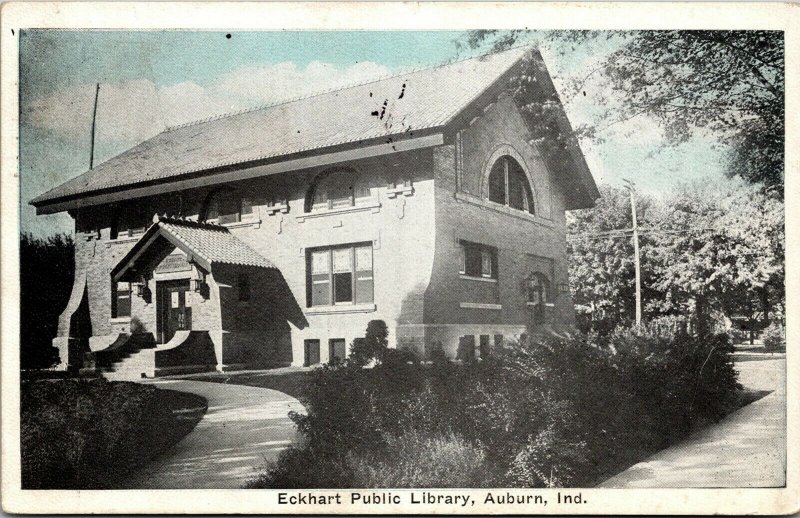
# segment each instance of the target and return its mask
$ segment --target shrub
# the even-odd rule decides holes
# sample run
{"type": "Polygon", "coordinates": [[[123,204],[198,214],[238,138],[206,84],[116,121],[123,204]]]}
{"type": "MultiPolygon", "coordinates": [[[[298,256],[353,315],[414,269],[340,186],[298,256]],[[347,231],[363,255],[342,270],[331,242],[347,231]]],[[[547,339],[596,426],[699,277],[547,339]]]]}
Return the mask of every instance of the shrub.
{"type": "Polygon", "coordinates": [[[381,361],[388,346],[388,328],[386,324],[383,320],[371,320],[368,324],[365,336],[354,340],[351,348],[350,361],[358,366],[365,366],[373,360],[381,361]]]}
{"type": "Polygon", "coordinates": [[[197,421],[177,420],[173,414],[173,408],[204,406],[206,401],[196,396],[133,383],[113,383],[102,379],[88,380],[33,381],[23,383],[21,394],[21,435],[22,485],[23,489],[86,489],[107,487],[122,475],[156,455],[188,433],[197,421]]]}
{"type": "Polygon", "coordinates": [[[255,487],[380,487],[446,485],[497,487],[540,487],[590,483],[631,451],[659,449],[687,433],[695,422],[718,418],[730,409],[738,383],[729,355],[731,344],[724,334],[702,341],[689,337],[680,326],[647,326],[632,330],[618,330],[602,338],[596,335],[512,341],[488,359],[460,364],[440,360],[422,366],[401,351],[387,350],[381,363],[369,370],[352,363],[315,370],[308,388],[307,415],[292,417],[308,440],[304,447],[286,454],[257,481],[255,487]],[[466,479],[443,474],[457,465],[466,479]],[[479,478],[472,478],[473,469],[481,473],[479,478]]]}
{"type": "Polygon", "coordinates": [[[387,488],[473,487],[481,482],[484,472],[484,455],[482,450],[455,434],[426,434],[413,430],[397,435],[390,435],[385,438],[388,454],[376,456],[351,453],[347,460],[353,471],[355,487],[387,488]]]}
{"type": "Polygon", "coordinates": [[[767,350],[776,350],[783,346],[785,342],[783,326],[774,320],[770,325],[766,327],[762,333],[762,339],[764,346],[767,350]]]}

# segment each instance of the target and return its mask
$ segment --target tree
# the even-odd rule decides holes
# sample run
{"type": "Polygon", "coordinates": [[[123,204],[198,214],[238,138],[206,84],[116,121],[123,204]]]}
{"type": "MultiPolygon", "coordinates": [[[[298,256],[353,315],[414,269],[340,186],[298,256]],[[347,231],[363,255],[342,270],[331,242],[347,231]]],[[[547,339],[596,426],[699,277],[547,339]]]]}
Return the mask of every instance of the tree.
{"type": "MultiPolygon", "coordinates": [[[[668,315],[692,316],[697,334],[703,336],[709,333],[713,313],[750,316],[750,330],[770,324],[770,315],[781,315],[785,297],[784,203],[755,186],[739,181],[724,185],[684,185],[663,200],[640,197],[637,201],[641,225],[642,282],[645,319],[668,315]]],[[[621,231],[631,226],[629,201],[625,190],[601,187],[602,197],[595,208],[572,212],[568,216],[568,251],[570,255],[570,282],[577,311],[586,319],[584,328],[604,333],[632,320],[634,296],[633,252],[629,233],[621,231]]]]}
{"type": "MultiPolygon", "coordinates": [[[[601,196],[594,208],[570,212],[567,216],[569,267],[571,290],[582,329],[605,333],[624,323],[632,321],[635,313],[634,252],[629,230],[632,226],[631,208],[627,190],[605,186],[600,186],[601,196]]],[[[643,291],[646,299],[652,297],[651,269],[643,246],[643,291]]],[[[647,226],[649,219],[649,207],[654,203],[649,197],[640,197],[637,202],[639,224],[647,226]]],[[[647,237],[642,237],[640,244],[647,244],[647,237]]]]}
{"type": "Polygon", "coordinates": [[[655,279],[654,288],[662,293],[662,297],[651,301],[650,306],[664,312],[693,314],[698,335],[708,335],[711,311],[717,310],[729,315],[746,309],[752,314],[755,301],[761,301],[765,322],[770,312],[769,303],[771,298],[781,305],[784,298],[784,234],[783,203],[764,193],[758,187],[741,184],[730,186],[688,185],[677,191],[665,201],[653,221],[655,229],[650,247],[655,279]]]}
{"type": "Polygon", "coordinates": [[[37,238],[28,233],[21,235],[20,246],[20,298],[21,334],[20,339],[21,369],[47,368],[58,362],[58,350],[52,346],[52,339],[56,336],[59,316],[66,306],[71,293],[74,271],[74,245],[71,237],[61,234],[45,238],[37,238]]]}
{"type": "MultiPolygon", "coordinates": [[[[781,31],[551,31],[540,42],[564,54],[581,45],[589,46],[602,43],[615,49],[608,53],[594,70],[581,77],[571,78],[569,95],[581,94],[589,77],[602,77],[617,102],[606,104],[599,114],[596,123],[582,129],[578,135],[585,137],[597,136],[598,129],[642,115],[651,116],[663,129],[666,145],[686,142],[695,132],[708,132],[731,149],[727,171],[730,176],[738,176],[750,182],[778,188],[771,192],[781,196],[784,173],[784,45],[781,31]]],[[[530,37],[529,31],[470,31],[466,38],[467,44],[474,48],[487,44],[498,51],[530,37]]],[[[524,108],[535,114],[541,109],[534,104],[524,108]]]]}

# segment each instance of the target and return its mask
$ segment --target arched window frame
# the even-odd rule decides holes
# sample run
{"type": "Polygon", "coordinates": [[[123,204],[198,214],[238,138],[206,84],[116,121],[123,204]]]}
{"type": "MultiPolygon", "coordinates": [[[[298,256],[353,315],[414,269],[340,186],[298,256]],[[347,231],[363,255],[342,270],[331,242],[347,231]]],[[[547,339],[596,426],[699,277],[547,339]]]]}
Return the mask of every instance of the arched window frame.
{"type": "Polygon", "coordinates": [[[502,144],[493,151],[484,166],[484,170],[481,189],[482,197],[491,203],[496,203],[512,209],[531,214],[536,214],[539,202],[536,190],[527,165],[523,157],[511,146],[507,144],[502,144]],[[510,188],[509,164],[506,157],[510,158],[516,162],[524,175],[525,180],[527,185],[523,184],[523,188],[527,189],[529,196],[523,196],[523,206],[521,209],[513,207],[509,204],[510,196],[510,188]],[[501,160],[505,161],[504,166],[504,200],[502,204],[496,201],[492,201],[490,197],[490,179],[496,164],[501,160]]]}
{"type": "Polygon", "coordinates": [[[357,169],[350,167],[338,167],[325,170],[315,177],[306,197],[305,212],[311,212],[344,209],[367,203],[373,200],[374,196],[368,182],[364,181],[364,177],[357,169]],[[351,175],[352,181],[349,196],[331,196],[331,191],[329,183],[336,175],[351,175]]]}

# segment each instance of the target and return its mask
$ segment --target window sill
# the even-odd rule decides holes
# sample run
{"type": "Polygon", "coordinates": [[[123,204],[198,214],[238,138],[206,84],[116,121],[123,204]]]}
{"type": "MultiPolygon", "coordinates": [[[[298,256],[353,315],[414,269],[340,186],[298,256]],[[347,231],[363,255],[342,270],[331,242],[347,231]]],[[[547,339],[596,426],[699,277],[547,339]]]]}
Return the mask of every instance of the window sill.
{"type": "Polygon", "coordinates": [[[387,197],[391,199],[395,198],[401,195],[405,196],[409,196],[413,195],[414,191],[413,186],[403,186],[405,187],[392,188],[387,191],[387,197]]]}
{"type": "MultiPolygon", "coordinates": [[[[539,303],[530,302],[526,302],[527,306],[531,307],[539,305],[537,304],[539,303]]],[[[547,307],[555,307],[555,303],[545,303],[544,306],[547,307]]]]}
{"type": "Polygon", "coordinates": [[[465,302],[461,302],[460,307],[464,309],[475,309],[498,310],[502,310],[502,304],[475,303],[465,302]]]}
{"type": "Polygon", "coordinates": [[[457,200],[479,206],[484,209],[489,210],[524,220],[536,223],[551,228],[555,225],[551,220],[535,214],[531,214],[527,212],[489,201],[482,198],[467,194],[458,192],[454,194],[457,200]]]}
{"type": "Polygon", "coordinates": [[[228,228],[242,228],[247,227],[260,228],[261,220],[252,219],[254,220],[247,220],[219,225],[228,228]]]}
{"type": "Polygon", "coordinates": [[[485,282],[493,283],[497,283],[499,281],[495,278],[492,278],[472,276],[468,275],[462,273],[462,274],[459,275],[460,278],[465,280],[485,282]]]}
{"type": "Polygon", "coordinates": [[[113,317],[109,319],[109,323],[112,324],[129,324],[131,321],[131,317],[113,317]]]}
{"type": "Polygon", "coordinates": [[[113,244],[122,244],[135,242],[139,240],[145,233],[135,236],[118,238],[110,239],[106,242],[106,246],[110,246],[113,244]]]}
{"type": "Polygon", "coordinates": [[[264,210],[266,211],[267,215],[272,216],[278,213],[282,213],[284,214],[289,212],[289,207],[288,203],[281,203],[279,204],[271,205],[267,206],[264,210]]]}
{"type": "Polygon", "coordinates": [[[355,305],[346,305],[324,306],[305,308],[305,315],[311,315],[335,314],[358,313],[367,313],[376,311],[376,304],[357,304],[355,305]]]}
{"type": "Polygon", "coordinates": [[[338,215],[366,211],[370,211],[377,214],[380,211],[381,205],[379,201],[373,201],[360,205],[331,209],[322,210],[300,214],[296,216],[296,220],[301,223],[308,219],[316,218],[334,215],[338,215]]]}

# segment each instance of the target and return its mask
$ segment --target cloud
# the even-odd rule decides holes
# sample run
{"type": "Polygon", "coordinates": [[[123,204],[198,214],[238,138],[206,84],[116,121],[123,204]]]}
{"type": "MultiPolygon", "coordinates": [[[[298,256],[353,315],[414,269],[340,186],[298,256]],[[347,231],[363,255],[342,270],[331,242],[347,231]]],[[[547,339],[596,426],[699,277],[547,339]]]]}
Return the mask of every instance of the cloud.
{"type": "Polygon", "coordinates": [[[337,69],[334,65],[313,61],[304,68],[300,68],[290,61],[268,66],[255,66],[239,68],[224,76],[208,88],[209,93],[216,98],[229,98],[241,105],[250,106],[276,102],[370,80],[391,73],[388,68],[373,62],[360,62],[343,69],[337,69]]]}
{"type": "MultiPolygon", "coordinates": [[[[268,66],[248,66],[235,69],[205,86],[190,81],[157,88],[151,81],[143,79],[113,84],[101,84],[97,118],[97,142],[104,155],[113,150],[119,152],[153,136],[167,127],[226,113],[272,103],[369,80],[390,73],[388,68],[373,62],[362,62],[341,69],[331,64],[315,61],[302,68],[289,61],[268,66]]],[[[50,133],[71,143],[88,142],[91,130],[91,117],[94,98],[94,84],[84,84],[61,89],[43,97],[33,99],[24,105],[22,111],[22,123],[50,133]]]]}

